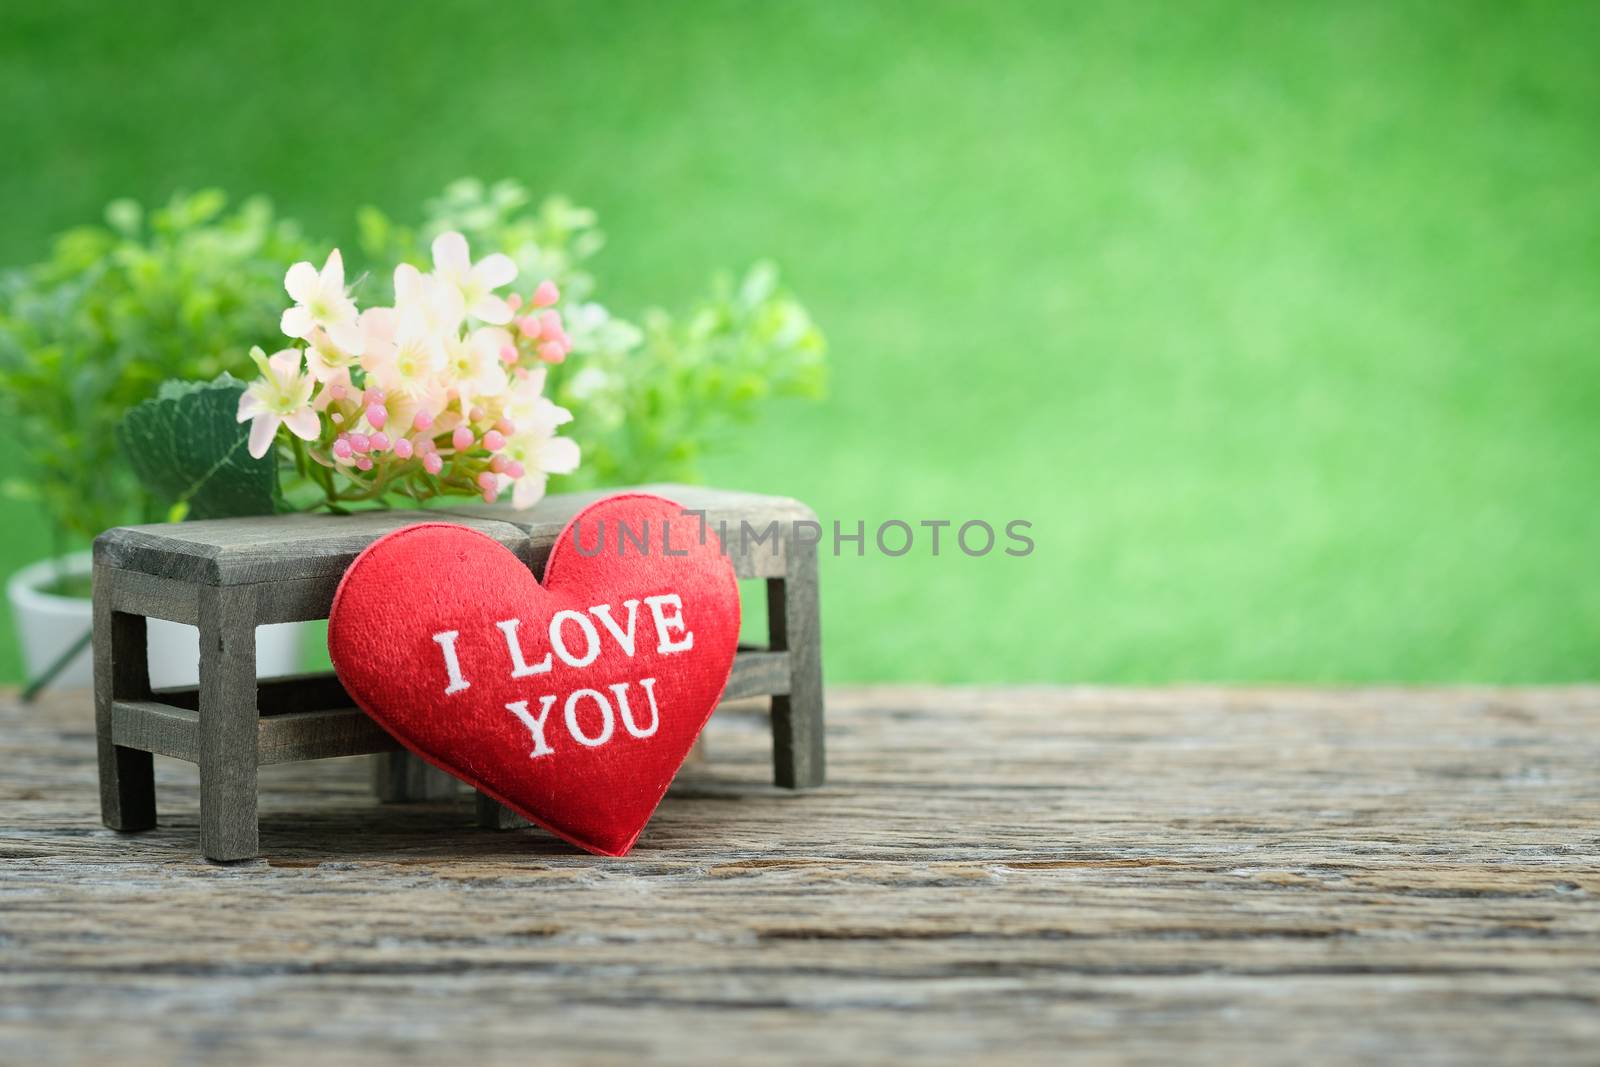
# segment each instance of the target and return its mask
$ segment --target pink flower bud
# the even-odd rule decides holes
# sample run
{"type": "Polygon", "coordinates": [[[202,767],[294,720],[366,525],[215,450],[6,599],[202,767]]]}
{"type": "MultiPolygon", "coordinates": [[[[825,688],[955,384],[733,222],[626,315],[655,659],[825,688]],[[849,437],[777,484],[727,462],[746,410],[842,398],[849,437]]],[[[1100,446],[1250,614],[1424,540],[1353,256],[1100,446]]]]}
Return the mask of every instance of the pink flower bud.
{"type": "Polygon", "coordinates": [[[503,363],[510,364],[516,363],[518,359],[518,353],[514,345],[508,343],[501,346],[499,353],[500,358],[503,363]]]}
{"type": "Polygon", "coordinates": [[[515,424],[508,417],[502,417],[495,424],[494,429],[498,430],[501,434],[509,436],[515,432],[515,424]]]}
{"type": "Polygon", "coordinates": [[[485,503],[490,504],[495,503],[498,493],[498,488],[491,488],[489,489],[484,489],[482,493],[482,497],[485,503]]]}
{"type": "Polygon", "coordinates": [[[509,464],[505,456],[497,454],[491,458],[489,469],[497,474],[504,473],[509,464]]]}
{"type": "Polygon", "coordinates": [[[497,430],[491,429],[483,437],[483,443],[485,448],[492,452],[497,452],[505,446],[506,442],[504,435],[497,430]]]}
{"type": "Polygon", "coordinates": [[[391,443],[390,439],[386,433],[380,432],[373,434],[370,438],[370,447],[372,452],[380,452],[388,449],[391,443]]]}
{"type": "Polygon", "coordinates": [[[527,339],[537,339],[540,331],[540,323],[534,316],[530,315],[517,320],[516,325],[520,333],[527,339]]]}
{"type": "Polygon", "coordinates": [[[375,430],[382,430],[387,422],[387,413],[385,408],[376,403],[372,403],[366,409],[365,414],[368,422],[375,430]]]}
{"type": "Polygon", "coordinates": [[[355,463],[358,469],[362,471],[370,471],[373,466],[373,460],[369,457],[364,455],[356,458],[355,463]]]}
{"type": "Polygon", "coordinates": [[[341,435],[332,445],[332,454],[336,457],[342,459],[348,459],[353,453],[350,442],[345,436],[341,435]]]}
{"type": "Polygon", "coordinates": [[[442,468],[443,462],[441,456],[436,452],[430,452],[423,457],[423,468],[430,474],[438,474],[442,468]]]}
{"type": "Polygon", "coordinates": [[[511,461],[507,466],[504,473],[514,480],[521,479],[526,472],[523,464],[517,461],[511,461]]]}
{"type": "Polygon", "coordinates": [[[366,453],[371,447],[371,440],[367,435],[357,433],[349,435],[348,439],[351,447],[356,453],[366,453]]]}
{"type": "Polygon", "coordinates": [[[345,398],[347,391],[346,387],[339,383],[334,383],[328,386],[328,390],[331,397],[336,400],[341,400],[345,398]]]}
{"type": "Polygon", "coordinates": [[[561,332],[563,328],[561,316],[558,312],[551,310],[545,310],[539,314],[540,331],[542,336],[549,336],[561,332]]]}
{"type": "Polygon", "coordinates": [[[539,344],[537,350],[538,357],[546,363],[557,364],[564,362],[567,352],[566,348],[556,341],[547,341],[539,344]]]}
{"type": "Polygon", "coordinates": [[[386,398],[383,391],[376,389],[368,389],[365,395],[368,402],[380,405],[384,403],[386,398]]]}
{"type": "Polygon", "coordinates": [[[432,415],[426,411],[418,411],[413,420],[413,429],[420,432],[427,431],[431,426],[434,420],[432,415]]]}
{"type": "Polygon", "coordinates": [[[545,329],[541,335],[544,340],[548,341],[552,341],[561,345],[570,352],[572,345],[569,337],[565,331],[559,327],[551,329],[545,329]]]}
{"type": "Polygon", "coordinates": [[[409,459],[413,454],[413,447],[412,443],[408,438],[400,437],[393,442],[393,450],[396,457],[402,460],[409,459]]]}
{"type": "Polygon", "coordinates": [[[469,428],[465,426],[458,426],[454,431],[451,439],[453,447],[458,451],[462,451],[471,447],[474,441],[474,436],[469,428]]]}
{"type": "Polygon", "coordinates": [[[512,311],[516,311],[521,306],[522,300],[520,295],[514,292],[509,294],[504,298],[507,305],[512,311]]]}
{"type": "Polygon", "coordinates": [[[559,299],[559,290],[553,282],[547,279],[541,282],[536,288],[532,296],[533,304],[537,307],[545,307],[555,304],[559,299]]]}
{"type": "Polygon", "coordinates": [[[496,474],[488,471],[484,471],[477,476],[477,484],[486,491],[498,489],[498,479],[496,474]]]}
{"type": "Polygon", "coordinates": [[[487,414],[481,406],[473,406],[469,412],[469,419],[474,422],[481,422],[486,419],[487,414]]]}

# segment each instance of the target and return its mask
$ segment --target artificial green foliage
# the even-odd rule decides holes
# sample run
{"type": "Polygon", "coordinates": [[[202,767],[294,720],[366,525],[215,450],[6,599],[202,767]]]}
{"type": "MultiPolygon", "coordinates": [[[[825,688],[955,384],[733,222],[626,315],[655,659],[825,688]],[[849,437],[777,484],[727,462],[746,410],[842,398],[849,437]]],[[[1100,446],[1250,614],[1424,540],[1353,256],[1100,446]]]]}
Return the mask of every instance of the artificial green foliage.
{"type": "Polygon", "coordinates": [[[558,403],[584,415],[569,431],[584,447],[584,463],[573,479],[585,485],[621,484],[654,480],[695,481],[700,478],[698,461],[707,448],[725,444],[730,430],[751,420],[762,401],[779,396],[820,397],[825,381],[825,341],[803,306],[780,287],[778,272],[771,263],[759,263],[736,285],[726,277],[715,279],[709,295],[680,317],[658,310],[646,312],[641,342],[631,347],[597,346],[579,366],[565,365],[552,388],[558,403]]]}
{"type": "Polygon", "coordinates": [[[7,275],[0,283],[0,422],[8,438],[12,493],[36,498],[57,528],[57,545],[90,538],[106,527],[157,515],[117,446],[116,425],[127,410],[153,396],[166,378],[209,380],[226,370],[249,373],[248,347],[275,342],[283,299],[284,266],[309,253],[294,224],[276,219],[265,200],[250,200],[230,213],[220,191],[175,196],[165,207],[147,213],[133,201],[115,201],[106,211],[106,225],[74,229],[57,238],[50,259],[7,275]]]}
{"type": "Polygon", "coordinates": [[[273,456],[252,457],[247,450],[249,427],[235,418],[245,383],[225,374],[210,382],[165,382],[155,397],[130,409],[118,428],[119,441],[139,480],[155,499],[171,502],[169,518],[215,518],[272,513],[279,504],[277,470],[273,456]]]}

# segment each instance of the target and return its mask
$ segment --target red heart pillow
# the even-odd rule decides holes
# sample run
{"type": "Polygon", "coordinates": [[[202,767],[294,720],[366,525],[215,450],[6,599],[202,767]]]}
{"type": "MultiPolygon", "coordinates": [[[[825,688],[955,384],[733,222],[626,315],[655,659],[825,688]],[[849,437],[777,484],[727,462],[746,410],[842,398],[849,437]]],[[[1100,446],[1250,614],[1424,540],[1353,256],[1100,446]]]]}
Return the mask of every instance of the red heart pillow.
{"type": "Polygon", "coordinates": [[[412,752],[570,842],[597,854],[623,855],[632,847],[722,695],[735,657],[740,620],[737,579],[714,534],[675,503],[650,495],[624,494],[593,503],[568,523],[549,556],[542,585],[513,553],[484,534],[444,522],[413,525],[382,537],[357,557],[341,580],[330,615],[329,650],[339,678],[356,703],[412,752]]]}

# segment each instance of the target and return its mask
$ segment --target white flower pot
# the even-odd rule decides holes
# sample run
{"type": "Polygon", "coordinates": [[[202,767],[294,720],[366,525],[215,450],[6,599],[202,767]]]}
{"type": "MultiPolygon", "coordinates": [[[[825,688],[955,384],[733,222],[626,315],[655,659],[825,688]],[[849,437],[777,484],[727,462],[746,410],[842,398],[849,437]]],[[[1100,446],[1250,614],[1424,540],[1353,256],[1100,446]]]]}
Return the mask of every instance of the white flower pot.
{"type": "MultiPolygon", "coordinates": [[[[84,552],[53,560],[44,560],[16,572],[6,585],[28,681],[36,678],[92,626],[91,600],[42,592],[62,573],[87,576],[92,570],[92,554],[84,552]]],[[[199,651],[197,628],[160,620],[148,621],[148,651],[151,685],[158,688],[197,684],[199,651]]],[[[273,677],[296,673],[300,668],[303,623],[265,625],[256,629],[258,677],[273,677]]],[[[50,684],[52,688],[86,687],[93,683],[92,647],[85,646],[50,684]]]]}

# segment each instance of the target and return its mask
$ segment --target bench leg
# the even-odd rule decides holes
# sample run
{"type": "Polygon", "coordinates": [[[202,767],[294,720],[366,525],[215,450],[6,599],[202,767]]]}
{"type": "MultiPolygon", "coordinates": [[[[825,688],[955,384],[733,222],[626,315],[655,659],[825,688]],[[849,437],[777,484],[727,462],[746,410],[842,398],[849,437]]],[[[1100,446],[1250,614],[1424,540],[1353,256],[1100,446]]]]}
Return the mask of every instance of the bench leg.
{"type": "Polygon", "coordinates": [[[499,830],[511,829],[528,825],[527,821],[490,797],[480,792],[475,794],[477,823],[481,828],[499,830]]]}
{"type": "Polygon", "coordinates": [[[406,751],[378,753],[372,759],[372,780],[374,792],[381,803],[401,803],[453,798],[457,793],[458,783],[456,779],[406,751]]]}
{"type": "Polygon", "coordinates": [[[112,704],[115,699],[145,699],[149,694],[145,617],[112,611],[112,586],[116,574],[111,568],[97,568],[94,577],[94,689],[102,823],[117,831],[144,831],[156,826],[156,804],[152,753],[114,745],[112,734],[112,704]]]}
{"type": "Polygon", "coordinates": [[[199,706],[200,839],[203,856],[214,861],[233,861],[254,858],[258,852],[257,787],[259,732],[255,646],[255,592],[251,586],[206,587],[201,591],[198,620],[200,635],[199,706]]]}
{"type": "Polygon", "coordinates": [[[792,788],[820,787],[825,777],[825,751],[817,560],[816,545],[804,545],[790,538],[785,577],[767,580],[769,636],[772,649],[788,651],[790,663],[789,693],[772,697],[771,716],[774,746],[774,776],[777,786],[792,788]]]}

